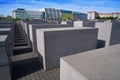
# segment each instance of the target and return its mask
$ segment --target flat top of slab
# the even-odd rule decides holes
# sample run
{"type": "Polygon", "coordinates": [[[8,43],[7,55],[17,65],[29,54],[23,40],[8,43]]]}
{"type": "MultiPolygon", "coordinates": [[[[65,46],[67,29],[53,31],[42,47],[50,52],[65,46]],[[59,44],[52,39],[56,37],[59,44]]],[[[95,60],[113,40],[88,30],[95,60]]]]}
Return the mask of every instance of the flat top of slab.
{"type": "Polygon", "coordinates": [[[98,22],[96,21],[92,21],[86,20],[82,20],[80,21],[73,21],[76,22],[98,22]]]}
{"type": "Polygon", "coordinates": [[[64,57],[62,59],[70,66],[82,76],[88,80],[120,80],[120,44],[116,45],[110,47],[94,50],[81,53],[77,54],[64,57]]]}
{"type": "Polygon", "coordinates": [[[67,27],[63,28],[48,28],[42,29],[38,29],[36,30],[45,31],[58,31],[71,30],[75,30],[88,29],[97,29],[97,28],[85,27],[73,28],[75,27],[69,28],[65,28],[67,27]]]}
{"type": "Polygon", "coordinates": [[[42,25],[61,25],[59,26],[65,25],[69,25],[67,24],[38,24],[40,23],[34,24],[30,23],[29,25],[37,26],[42,25]]]}
{"type": "Polygon", "coordinates": [[[6,40],[8,36],[9,35],[0,35],[0,42],[2,42],[6,40]]]}
{"type": "Polygon", "coordinates": [[[0,65],[2,65],[2,63],[8,62],[7,53],[5,47],[0,47],[0,65]]]}
{"type": "Polygon", "coordinates": [[[0,31],[10,31],[12,29],[10,28],[0,28],[0,31]]]}

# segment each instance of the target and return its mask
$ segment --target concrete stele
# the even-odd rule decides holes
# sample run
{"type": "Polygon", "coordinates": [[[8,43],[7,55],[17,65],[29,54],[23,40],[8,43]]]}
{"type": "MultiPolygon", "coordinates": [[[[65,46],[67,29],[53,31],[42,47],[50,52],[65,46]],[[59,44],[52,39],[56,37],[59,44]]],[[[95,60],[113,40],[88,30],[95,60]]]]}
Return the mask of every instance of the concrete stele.
{"type": "Polygon", "coordinates": [[[108,47],[95,50],[87,51],[88,52],[77,53],[77,54],[64,57],[61,58],[60,63],[60,80],[120,80],[120,68],[119,70],[120,66],[120,44],[119,44],[117,45],[116,45],[108,47]]]}
{"type": "Polygon", "coordinates": [[[49,29],[38,29],[36,30],[37,40],[37,49],[39,53],[42,58],[44,67],[45,70],[52,69],[52,68],[59,67],[60,61],[60,57],[61,57],[77,53],[78,52],[88,51],[89,50],[96,49],[97,43],[97,33],[98,29],[94,28],[53,28],[49,29]]]}

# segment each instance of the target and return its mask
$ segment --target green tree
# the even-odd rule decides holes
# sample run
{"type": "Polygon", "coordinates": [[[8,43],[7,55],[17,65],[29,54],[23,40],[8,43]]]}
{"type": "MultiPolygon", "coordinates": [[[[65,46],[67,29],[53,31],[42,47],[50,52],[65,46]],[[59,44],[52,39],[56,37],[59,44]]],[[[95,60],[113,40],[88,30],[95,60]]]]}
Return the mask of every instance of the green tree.
{"type": "Polygon", "coordinates": [[[24,19],[28,21],[29,21],[29,18],[24,19]]]}
{"type": "Polygon", "coordinates": [[[13,18],[13,19],[15,22],[21,19],[19,18],[13,18]]]}
{"type": "Polygon", "coordinates": [[[96,16],[96,19],[100,19],[102,18],[98,16],[97,18],[96,16]]]}

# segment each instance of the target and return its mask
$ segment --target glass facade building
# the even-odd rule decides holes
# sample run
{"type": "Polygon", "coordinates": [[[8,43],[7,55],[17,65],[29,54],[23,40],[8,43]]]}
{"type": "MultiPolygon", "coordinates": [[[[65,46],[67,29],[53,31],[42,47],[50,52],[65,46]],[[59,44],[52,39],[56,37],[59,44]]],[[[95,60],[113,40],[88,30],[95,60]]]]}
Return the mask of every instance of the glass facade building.
{"type": "Polygon", "coordinates": [[[27,15],[25,9],[21,9],[19,8],[16,10],[12,11],[12,17],[15,18],[26,19],[27,17],[27,15]]]}
{"type": "Polygon", "coordinates": [[[17,8],[19,9],[12,11],[12,16],[13,18],[26,19],[43,19],[44,15],[45,14],[39,11],[27,11],[24,9],[17,8]]]}
{"type": "Polygon", "coordinates": [[[51,19],[49,20],[53,19],[51,20],[57,20],[61,18],[60,11],[61,10],[50,8],[44,8],[39,11],[44,12],[43,15],[44,13],[44,19],[51,19]]]}

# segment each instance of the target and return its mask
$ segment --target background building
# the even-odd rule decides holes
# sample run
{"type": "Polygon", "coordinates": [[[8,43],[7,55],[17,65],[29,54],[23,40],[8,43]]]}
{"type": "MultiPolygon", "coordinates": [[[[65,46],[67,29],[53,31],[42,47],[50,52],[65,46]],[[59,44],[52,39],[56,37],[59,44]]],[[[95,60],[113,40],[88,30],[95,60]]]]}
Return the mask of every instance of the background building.
{"type": "Polygon", "coordinates": [[[87,13],[87,17],[88,15],[87,19],[92,20],[96,19],[98,17],[103,18],[107,18],[111,17],[120,19],[120,13],[119,12],[113,13],[99,13],[95,11],[91,11],[87,13]]]}
{"type": "Polygon", "coordinates": [[[27,18],[27,14],[25,10],[26,9],[17,8],[19,9],[17,9],[13,11],[12,12],[12,18],[16,18],[25,19],[27,18]]]}
{"type": "Polygon", "coordinates": [[[39,10],[42,12],[44,12],[45,16],[44,15],[44,19],[53,20],[59,20],[61,17],[60,10],[51,8],[44,8],[39,10]]]}
{"type": "Polygon", "coordinates": [[[39,11],[27,11],[24,9],[19,8],[16,10],[12,11],[12,18],[26,19],[43,19],[44,15],[45,14],[39,11]]]}
{"type": "Polygon", "coordinates": [[[95,11],[91,11],[87,13],[87,19],[89,20],[93,20],[97,18],[99,16],[97,12],[95,11]]]}
{"type": "Polygon", "coordinates": [[[43,19],[44,17],[42,12],[38,11],[26,11],[27,15],[27,18],[32,19],[43,19]]]}
{"type": "Polygon", "coordinates": [[[67,10],[62,10],[50,8],[44,8],[39,11],[46,13],[45,14],[44,19],[49,20],[74,20],[72,19],[76,20],[80,19],[79,20],[87,19],[87,14],[78,12],[75,12],[67,10]]]}
{"type": "Polygon", "coordinates": [[[75,12],[67,10],[62,10],[51,8],[43,8],[39,10],[41,11],[27,11],[24,9],[19,8],[13,11],[12,12],[12,16],[13,18],[26,19],[38,19],[53,20],[86,20],[87,18],[87,14],[78,12],[75,12]]]}

